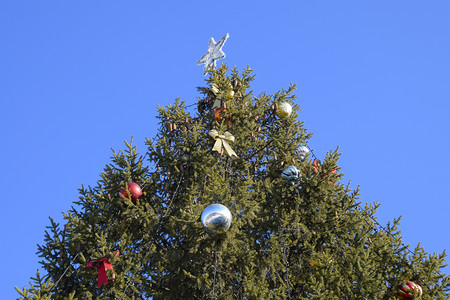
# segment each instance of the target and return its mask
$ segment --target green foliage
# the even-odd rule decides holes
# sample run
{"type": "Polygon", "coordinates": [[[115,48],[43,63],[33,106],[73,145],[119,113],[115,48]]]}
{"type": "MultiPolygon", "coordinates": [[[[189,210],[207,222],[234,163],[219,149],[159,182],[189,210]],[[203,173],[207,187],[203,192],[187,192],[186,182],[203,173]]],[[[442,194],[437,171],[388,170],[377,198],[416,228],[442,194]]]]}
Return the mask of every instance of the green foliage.
{"type": "Polygon", "coordinates": [[[423,299],[445,299],[449,278],[440,271],[444,263],[445,253],[429,255],[418,245],[412,253],[403,243],[398,228],[399,220],[395,220],[382,230],[376,220],[375,214],[379,204],[360,206],[359,189],[353,190],[340,182],[339,150],[331,151],[320,164],[313,165],[311,158],[300,160],[293,153],[312,136],[298,119],[299,105],[295,103],[294,84],[272,95],[254,96],[249,85],[254,78],[249,68],[240,73],[222,66],[209,72],[206,87],[199,87],[198,111],[193,117],[184,102],[177,99],[173,105],[158,107],[160,124],[156,138],[146,140],[147,151],[142,157],[130,141],[124,151],[114,152],[95,187],[81,187],[79,200],[64,216],[66,223],[62,228],[52,220],[45,235],[45,244],[38,247],[40,262],[47,273],[43,278],[37,273],[30,288],[16,289],[24,299],[315,299],[394,299],[398,285],[406,280],[412,280],[421,285],[424,293],[423,299]],[[233,216],[232,226],[225,234],[210,237],[201,226],[200,216],[204,208],[212,203],[221,203],[229,208],[233,216]],[[239,158],[231,158],[226,154],[212,151],[214,140],[207,134],[212,129],[233,134],[235,141],[230,144],[239,158]],[[114,272],[108,271],[109,282],[97,289],[98,271],[94,268],[87,268],[86,263],[107,257],[114,267],[114,272]],[[303,172],[300,184],[292,186],[280,179],[281,171],[289,165],[294,165],[303,172]],[[130,181],[141,185],[143,194],[136,204],[120,195],[120,190],[130,181]],[[276,106],[283,101],[293,104],[293,113],[288,119],[280,119],[275,114],[276,106]],[[115,251],[121,252],[118,258],[111,254],[115,251]]]}

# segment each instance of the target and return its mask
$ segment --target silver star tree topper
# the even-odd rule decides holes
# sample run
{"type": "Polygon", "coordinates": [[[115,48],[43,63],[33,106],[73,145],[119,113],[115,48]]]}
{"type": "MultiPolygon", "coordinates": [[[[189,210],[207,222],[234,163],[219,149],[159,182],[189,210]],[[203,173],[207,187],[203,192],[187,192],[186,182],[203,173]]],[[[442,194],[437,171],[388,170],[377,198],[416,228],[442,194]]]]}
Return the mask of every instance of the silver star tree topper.
{"type": "Polygon", "coordinates": [[[216,65],[216,60],[225,58],[226,56],[222,49],[225,43],[229,36],[228,32],[227,34],[220,39],[216,44],[215,39],[211,37],[209,41],[209,44],[207,53],[198,60],[197,63],[198,65],[203,64],[205,64],[204,70],[205,74],[211,66],[215,67],[216,65]]]}

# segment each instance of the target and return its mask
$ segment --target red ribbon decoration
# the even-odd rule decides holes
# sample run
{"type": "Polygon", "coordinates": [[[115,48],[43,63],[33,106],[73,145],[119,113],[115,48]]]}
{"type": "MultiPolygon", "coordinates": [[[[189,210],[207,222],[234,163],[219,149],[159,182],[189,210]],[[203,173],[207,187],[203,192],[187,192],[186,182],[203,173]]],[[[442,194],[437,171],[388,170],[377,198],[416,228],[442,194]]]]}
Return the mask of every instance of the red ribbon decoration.
{"type": "MultiPolygon", "coordinates": [[[[108,258],[105,257],[100,259],[88,262],[86,266],[88,268],[98,268],[98,288],[100,288],[103,283],[107,284],[108,282],[107,274],[106,270],[108,269],[114,271],[114,269],[111,263],[108,259],[108,258]]],[[[114,250],[113,255],[117,257],[119,256],[119,251],[115,251],[114,250]]]]}

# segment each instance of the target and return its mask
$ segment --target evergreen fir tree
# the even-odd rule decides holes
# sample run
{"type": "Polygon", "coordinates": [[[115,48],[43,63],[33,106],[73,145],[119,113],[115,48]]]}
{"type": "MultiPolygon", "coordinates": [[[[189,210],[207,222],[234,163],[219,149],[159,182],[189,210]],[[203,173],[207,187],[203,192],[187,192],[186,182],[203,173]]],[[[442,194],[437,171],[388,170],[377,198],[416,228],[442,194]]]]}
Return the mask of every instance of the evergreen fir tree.
{"type": "Polygon", "coordinates": [[[254,76],[249,68],[240,73],[223,65],[209,70],[205,87],[199,87],[198,111],[193,116],[184,102],[177,99],[173,105],[158,108],[160,124],[156,138],[146,140],[148,148],[143,157],[131,143],[126,143],[125,150],[114,153],[95,187],[81,187],[79,201],[64,215],[65,223],[63,227],[52,220],[45,235],[45,244],[37,247],[42,266],[47,272],[46,276],[36,275],[30,288],[16,289],[23,299],[396,299],[399,285],[409,280],[419,284],[423,291],[422,299],[446,299],[449,277],[441,272],[446,254],[429,254],[419,245],[412,251],[402,242],[397,219],[383,227],[375,219],[378,203],[362,206],[359,200],[359,192],[340,182],[343,175],[338,164],[339,150],[331,151],[321,162],[314,157],[299,157],[296,148],[306,145],[311,135],[298,118],[299,104],[295,103],[294,84],[272,95],[254,96],[250,88],[254,76]],[[224,204],[232,213],[232,225],[224,234],[209,234],[199,221],[203,210],[212,203],[224,204]],[[230,133],[235,140],[227,142],[236,155],[229,149],[211,150],[216,142],[209,133],[213,128],[219,134],[230,133]],[[144,193],[138,200],[132,201],[128,190],[122,191],[128,182],[138,183],[144,193]],[[281,174],[290,164],[299,170],[298,181],[286,182],[281,174]],[[103,260],[111,263],[114,270],[106,269],[108,281],[97,288],[103,260]],[[291,103],[294,111],[288,118],[280,118],[276,112],[283,103],[291,103]]]}

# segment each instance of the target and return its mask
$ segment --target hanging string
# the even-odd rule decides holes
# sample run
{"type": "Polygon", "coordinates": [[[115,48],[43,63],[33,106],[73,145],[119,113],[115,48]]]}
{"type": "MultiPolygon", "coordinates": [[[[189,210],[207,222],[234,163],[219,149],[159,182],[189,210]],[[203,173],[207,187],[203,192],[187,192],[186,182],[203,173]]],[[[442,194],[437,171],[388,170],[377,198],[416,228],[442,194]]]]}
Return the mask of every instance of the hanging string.
{"type": "MultiPolygon", "coordinates": [[[[377,231],[377,230],[385,232],[388,235],[394,239],[396,239],[396,237],[386,228],[381,225],[375,218],[370,215],[363,209],[359,209],[358,211],[362,213],[367,217],[373,221],[376,226],[371,230],[377,231]]],[[[424,285],[425,285],[428,290],[434,295],[434,293],[428,285],[417,273],[414,269],[414,268],[407,260],[406,263],[412,272],[415,277],[424,285]]],[[[402,241],[401,245],[407,252],[413,256],[416,254],[410,250],[402,241]]],[[[315,160],[318,160],[314,153],[312,148],[306,143],[306,146],[315,160]]],[[[365,219],[366,223],[371,227],[373,226],[365,219]]],[[[374,252],[380,255],[377,251],[374,252]]],[[[359,282],[358,285],[359,287],[359,282]]]]}
{"type": "MultiPolygon", "coordinates": [[[[156,230],[152,240],[144,248],[144,262],[150,253],[149,251],[161,229],[164,219],[171,209],[174,199],[178,192],[184,174],[181,175],[174,193],[166,208],[165,212],[160,219],[156,228],[156,230]]],[[[286,275],[287,293],[288,299],[291,299],[290,291],[289,272],[289,264],[286,253],[285,231],[298,231],[301,229],[294,229],[282,228],[283,255],[286,271],[286,275]]],[[[364,211],[363,209],[359,210],[366,216],[370,218],[377,226],[372,230],[376,231],[379,227],[387,234],[395,239],[395,236],[392,234],[375,219],[364,211]]],[[[217,251],[215,251],[214,256],[215,256],[214,269],[212,293],[212,299],[215,299],[215,291],[217,267],[217,251]]],[[[75,260],[82,252],[78,252],[64,271],[55,284],[49,291],[50,292],[56,287],[62,278],[64,276],[75,260]]],[[[343,257],[347,265],[351,267],[345,255],[344,250],[337,235],[336,228],[332,226],[336,240],[340,248],[343,257]]],[[[120,299],[123,299],[128,288],[134,281],[136,273],[133,273],[130,280],[124,290],[120,299]]],[[[417,274],[409,263],[407,262],[408,265],[419,280],[424,283],[431,292],[433,291],[430,288],[417,274]]],[[[306,142],[306,146],[315,160],[318,160],[310,146],[306,142]]],[[[357,287],[361,296],[365,299],[359,282],[355,280],[357,287]]],[[[412,251],[402,243],[401,244],[410,254],[415,255],[412,251]]],[[[188,108],[198,105],[199,102],[184,106],[188,108]]],[[[107,235],[112,224],[104,231],[107,235]]],[[[252,154],[257,154],[263,149],[259,149],[252,154]]],[[[203,115],[200,120],[201,122],[203,119],[203,115]]],[[[271,140],[266,146],[272,142],[271,140]]]]}
{"type": "MultiPolygon", "coordinates": [[[[183,179],[183,174],[179,181],[175,192],[172,198],[166,208],[166,210],[164,214],[161,218],[156,230],[155,235],[153,239],[147,247],[144,247],[146,255],[148,254],[148,251],[152,244],[154,239],[156,239],[156,235],[159,234],[159,231],[162,225],[162,220],[168,213],[172,205],[173,200],[176,195],[182,179],[183,179]]],[[[79,251],[71,261],[69,261],[69,264],[65,269],[63,273],[58,279],[54,285],[49,289],[49,293],[50,292],[55,288],[56,288],[59,283],[64,276],[71,267],[73,267],[74,260],[83,252],[79,251]]],[[[112,227],[112,225],[115,225],[116,221],[110,224],[104,232],[106,236],[109,234],[109,231],[112,227]]],[[[126,287],[123,293],[124,293],[120,299],[123,299],[123,297],[127,289],[134,279],[133,280],[134,275],[133,273],[131,280],[126,287]]],[[[188,108],[198,104],[198,102],[186,106],[184,107],[188,108]]],[[[79,267],[75,275],[77,276],[80,270],[79,267]]],[[[142,159],[144,160],[147,154],[147,152],[143,157],[142,159]]],[[[156,137],[151,140],[155,141],[156,137]]],[[[120,211],[116,214],[120,214],[121,211],[120,211]]],[[[202,117],[201,117],[200,121],[204,118],[202,117]]]]}
{"type": "MultiPolygon", "coordinates": [[[[285,235],[285,231],[297,231],[301,229],[293,229],[283,228],[282,230],[283,252],[283,256],[286,269],[286,279],[287,287],[288,299],[291,299],[290,293],[289,270],[289,263],[287,259],[286,252],[285,235]]],[[[377,221],[371,216],[361,209],[360,211],[366,216],[370,218],[376,225],[375,232],[379,228],[383,229],[384,232],[394,238],[395,238],[392,234],[377,221]]],[[[343,247],[336,232],[336,228],[332,226],[336,240],[340,249],[340,251],[347,265],[350,267],[350,265],[345,255],[343,247]]],[[[215,299],[216,271],[217,273],[217,250],[214,254],[215,258],[214,271],[212,293],[212,299],[215,299]]],[[[154,240],[162,224],[162,220],[168,213],[181,181],[179,181],[178,185],[172,199],[169,204],[165,213],[160,220],[154,240]]],[[[306,145],[314,159],[319,161],[315,154],[313,149],[307,144],[306,145]]],[[[365,299],[359,282],[355,280],[356,285],[358,289],[360,295],[365,299]]],[[[124,296],[127,289],[134,279],[134,274],[126,287],[121,298],[122,300],[124,296]]],[[[401,244],[410,254],[415,255],[412,251],[402,243],[401,244]]],[[[254,152],[253,154],[257,154],[269,144],[273,141],[271,141],[264,147],[254,152]]],[[[189,108],[199,104],[199,102],[191,104],[184,107],[189,108]]],[[[412,269],[413,273],[415,273],[414,269],[407,263],[412,269]]],[[[153,242],[153,241],[148,245],[148,249],[153,242]]],[[[421,278],[417,276],[421,281],[425,283],[421,278]]],[[[203,116],[199,119],[203,121],[203,116]]],[[[427,284],[427,288],[431,290],[427,284]]],[[[148,253],[146,251],[146,256],[148,253]]]]}
{"type": "MultiPolygon", "coordinates": [[[[378,227],[373,229],[375,232],[381,228],[383,232],[384,232],[388,235],[394,239],[395,239],[395,236],[391,233],[390,233],[388,229],[382,226],[378,221],[361,209],[360,212],[361,212],[366,216],[370,218],[377,226],[378,227]]],[[[434,293],[428,285],[415,271],[413,266],[412,266],[407,260],[406,263],[412,272],[415,277],[430,291],[433,296],[435,294],[434,293]]],[[[402,242],[401,241],[401,246],[408,252],[413,256],[416,255],[402,242]]],[[[370,224],[369,224],[366,219],[366,224],[367,222],[370,227],[370,224]]],[[[377,251],[374,252],[378,253],[377,251]]]]}
{"type": "MultiPolygon", "coordinates": [[[[343,246],[341,244],[336,231],[336,227],[332,224],[332,226],[331,226],[335,235],[336,240],[341,250],[341,255],[343,256],[346,263],[349,268],[351,268],[351,266],[348,261],[346,255],[345,255],[343,246]]],[[[358,288],[359,292],[359,293],[364,300],[366,300],[366,298],[364,296],[363,292],[359,283],[358,280],[354,280],[358,288]]],[[[356,273],[355,271],[355,275],[356,277],[356,273]]]]}
{"type": "MultiPolygon", "coordinates": [[[[290,286],[289,277],[289,263],[287,260],[286,253],[286,249],[284,236],[284,232],[287,231],[294,231],[298,232],[303,230],[299,228],[282,228],[283,253],[284,261],[286,269],[286,282],[288,289],[288,299],[291,299],[290,293],[290,289],[289,284],[290,286]]],[[[330,223],[332,228],[335,235],[336,240],[340,249],[341,254],[345,261],[348,267],[351,268],[351,266],[346,257],[344,251],[343,247],[340,242],[340,241],[336,232],[335,224],[331,224],[332,220],[328,220],[327,223],[330,223]]],[[[365,298],[360,285],[358,281],[354,280],[358,288],[358,291],[363,300],[365,300],[368,298],[365,298]]]]}
{"type": "MultiPolygon", "coordinates": [[[[61,280],[64,275],[65,275],[69,268],[73,267],[73,263],[74,263],[76,258],[81,254],[82,254],[82,251],[79,251],[71,261],[69,259],[69,264],[66,268],[63,273],[58,279],[55,283],[49,290],[50,293],[58,284],[61,280]]],[[[117,218],[113,218],[115,221],[109,224],[107,228],[104,232],[105,236],[107,237],[112,226],[116,224],[117,220],[117,218]]],[[[77,277],[80,270],[80,268],[78,268],[75,275],[77,277]]],[[[120,209],[116,214],[116,216],[120,215],[121,211],[120,209]]],[[[142,160],[144,160],[147,153],[143,156],[142,160]]],[[[89,259],[92,259],[92,255],[91,258],[89,259]]]]}
{"type": "Polygon", "coordinates": [[[195,103],[185,106],[185,108],[189,108],[193,106],[198,105],[198,101],[197,103],[195,103]]]}
{"type": "MultiPolygon", "coordinates": [[[[371,216],[361,209],[362,210],[358,210],[364,214],[364,215],[368,217],[375,223],[377,227],[372,230],[376,231],[380,227],[385,233],[389,235],[395,239],[395,237],[375,219],[371,216]]],[[[350,267],[350,265],[344,253],[344,249],[340,242],[340,241],[336,232],[336,227],[332,226],[335,236],[337,242],[341,250],[341,253],[347,265],[350,267]]],[[[420,278],[416,272],[415,272],[413,267],[407,262],[406,262],[412,271],[415,276],[424,284],[425,284],[428,290],[433,293],[429,286],[425,282],[424,280],[420,278]]],[[[283,253],[285,261],[286,270],[288,270],[288,262],[286,261],[286,257],[285,250],[286,252],[284,241],[284,234],[283,236],[283,253]]],[[[319,161],[313,150],[306,142],[306,146],[315,160],[319,161]]],[[[363,294],[359,281],[355,280],[359,292],[362,298],[366,299],[363,294]]],[[[411,250],[402,243],[401,244],[411,255],[415,255],[411,250]]],[[[285,230],[298,231],[300,229],[291,229],[283,228],[283,235],[285,230]]],[[[286,281],[289,287],[289,279],[287,276],[286,281]]],[[[372,227],[367,221],[367,220],[366,221],[370,227],[372,227]]]]}
{"type": "MultiPolygon", "coordinates": [[[[49,293],[50,292],[56,287],[68,270],[69,268],[73,267],[74,260],[83,252],[79,251],[76,255],[70,262],[69,260],[69,264],[66,268],[63,273],[58,279],[54,285],[49,289],[49,293]]],[[[184,174],[182,174],[174,194],[168,205],[164,214],[162,217],[163,219],[167,214],[172,204],[174,198],[177,192],[184,174]]],[[[110,223],[107,228],[104,232],[105,236],[108,236],[109,232],[113,226],[118,221],[113,221],[115,222],[110,223]]],[[[160,222],[156,232],[158,233],[161,226],[162,226],[162,222],[160,222]]],[[[116,215],[120,215],[121,211],[120,209],[116,214],[116,215]]],[[[80,270],[80,268],[77,269],[76,276],[77,276],[80,270]]],[[[130,283],[129,283],[125,289],[124,294],[128,287],[130,283]]],[[[147,249],[151,246],[151,242],[150,244],[147,249]]],[[[118,218],[112,218],[115,220],[118,218]]],[[[122,296],[121,300],[124,297],[122,296]]],[[[162,220],[161,218],[160,221],[162,220]]]]}
{"type": "Polygon", "coordinates": [[[82,252],[78,252],[75,256],[71,261],[69,259],[69,264],[66,268],[63,273],[56,282],[49,290],[48,292],[51,292],[58,284],[62,278],[66,273],[71,266],[72,268],[72,265],[75,260],[81,253],[82,252]]]}
{"type": "Polygon", "coordinates": [[[217,251],[216,249],[214,253],[215,257],[214,269],[213,280],[213,285],[211,299],[214,300],[215,298],[215,290],[216,280],[217,264],[217,251]]]}
{"type": "MultiPolygon", "coordinates": [[[[343,246],[342,246],[336,231],[336,227],[332,224],[332,227],[336,240],[341,251],[340,251],[347,265],[347,266],[351,268],[351,266],[347,259],[346,255],[345,255],[343,246]]],[[[359,293],[363,299],[367,299],[364,296],[363,292],[359,283],[358,280],[353,281],[356,283],[359,293]]],[[[314,150],[310,147],[308,143],[305,141],[307,147],[311,154],[314,159],[314,160],[319,161],[315,154],[314,155],[314,150]]]]}
{"type": "MultiPolygon", "coordinates": [[[[162,216],[159,220],[158,224],[157,225],[155,233],[152,240],[143,248],[144,256],[143,261],[147,261],[147,257],[150,253],[149,251],[150,249],[160,232],[164,219],[168,213],[172,206],[173,202],[174,199],[178,192],[181,182],[184,178],[184,174],[182,173],[179,180],[176,188],[172,196],[172,197],[167,205],[165,213],[162,216]]],[[[121,300],[123,299],[128,288],[134,281],[136,272],[134,273],[133,273],[130,280],[126,286],[120,299],[121,300]]]]}
{"type": "MultiPolygon", "coordinates": [[[[50,292],[56,287],[61,280],[64,275],[65,275],[69,268],[73,267],[73,264],[78,256],[83,253],[80,251],[72,258],[71,262],[69,259],[69,265],[68,265],[63,273],[54,284],[49,291],[50,292]]],[[[118,218],[113,218],[115,221],[109,224],[107,228],[104,232],[105,236],[107,237],[112,227],[112,225],[116,223],[117,222],[116,219],[118,218]]],[[[80,268],[79,268],[76,270],[75,277],[77,277],[80,270],[80,268]]],[[[116,214],[116,216],[120,214],[121,212],[121,210],[119,210],[116,214]]],[[[92,257],[92,255],[90,259],[94,258],[92,257]]]]}
{"type": "Polygon", "coordinates": [[[285,228],[283,228],[282,231],[283,252],[283,256],[286,270],[286,276],[287,294],[288,298],[286,299],[290,300],[291,298],[290,291],[289,272],[289,264],[286,255],[286,251],[285,236],[284,234],[285,228]]]}

